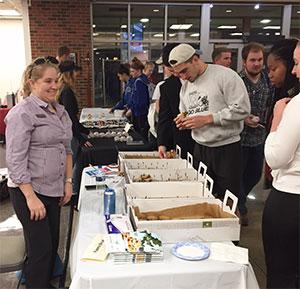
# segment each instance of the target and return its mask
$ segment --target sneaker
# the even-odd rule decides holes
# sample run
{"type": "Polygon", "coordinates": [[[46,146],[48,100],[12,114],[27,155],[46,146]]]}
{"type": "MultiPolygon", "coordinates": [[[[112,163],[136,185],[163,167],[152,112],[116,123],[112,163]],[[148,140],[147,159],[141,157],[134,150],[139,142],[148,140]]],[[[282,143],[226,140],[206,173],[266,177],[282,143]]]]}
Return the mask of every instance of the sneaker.
{"type": "Polygon", "coordinates": [[[249,222],[247,213],[245,214],[241,214],[239,218],[240,218],[240,225],[243,226],[248,226],[249,222]]]}

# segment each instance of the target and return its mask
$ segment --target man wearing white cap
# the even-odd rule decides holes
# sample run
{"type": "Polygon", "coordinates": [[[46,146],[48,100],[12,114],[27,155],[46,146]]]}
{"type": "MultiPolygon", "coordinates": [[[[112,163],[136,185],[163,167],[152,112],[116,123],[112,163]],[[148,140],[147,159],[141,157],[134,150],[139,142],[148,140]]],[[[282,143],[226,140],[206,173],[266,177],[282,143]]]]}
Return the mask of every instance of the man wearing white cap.
{"type": "Polygon", "coordinates": [[[197,167],[200,160],[208,166],[208,173],[214,180],[214,194],[222,198],[227,188],[238,197],[239,193],[241,176],[241,155],[240,134],[243,129],[244,119],[250,114],[250,103],[246,88],[242,80],[237,73],[230,69],[222,66],[204,63],[199,57],[198,52],[191,46],[187,44],[181,44],[172,50],[169,56],[169,62],[173,67],[176,73],[181,79],[185,81],[181,88],[180,97],[180,109],[181,113],[175,119],[176,124],[179,129],[191,129],[193,138],[196,142],[194,153],[195,166],[197,167]]]}

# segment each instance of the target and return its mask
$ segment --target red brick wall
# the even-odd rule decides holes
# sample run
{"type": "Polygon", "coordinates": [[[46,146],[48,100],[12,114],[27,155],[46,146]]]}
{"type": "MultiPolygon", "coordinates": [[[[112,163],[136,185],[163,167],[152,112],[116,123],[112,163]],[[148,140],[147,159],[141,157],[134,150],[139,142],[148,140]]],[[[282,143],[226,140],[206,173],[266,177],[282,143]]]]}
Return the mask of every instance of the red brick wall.
{"type": "Polygon", "coordinates": [[[39,56],[51,55],[56,56],[58,46],[68,46],[72,52],[76,52],[78,64],[84,69],[77,81],[76,90],[80,107],[91,106],[92,86],[92,72],[91,55],[92,51],[90,13],[90,0],[49,1],[41,0],[31,0],[31,5],[29,8],[29,14],[31,45],[33,59],[39,56]]]}

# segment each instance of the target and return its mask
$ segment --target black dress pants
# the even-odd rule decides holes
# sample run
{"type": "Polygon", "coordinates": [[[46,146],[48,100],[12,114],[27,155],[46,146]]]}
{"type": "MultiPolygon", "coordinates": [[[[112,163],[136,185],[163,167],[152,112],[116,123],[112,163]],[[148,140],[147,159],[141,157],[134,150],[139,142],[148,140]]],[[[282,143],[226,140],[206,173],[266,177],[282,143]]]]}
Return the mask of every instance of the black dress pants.
{"type": "Polygon", "coordinates": [[[217,147],[209,147],[195,143],[193,158],[194,156],[194,166],[197,170],[201,160],[207,167],[207,173],[214,181],[213,194],[221,199],[224,197],[226,189],[232,192],[235,196],[239,197],[239,193],[240,187],[242,166],[241,159],[241,145],[239,141],[234,143],[217,147]]]}
{"type": "Polygon", "coordinates": [[[59,204],[59,197],[49,197],[38,194],[36,194],[46,208],[46,216],[44,219],[36,221],[30,219],[30,212],[27,206],[26,200],[23,194],[19,188],[9,188],[10,196],[11,201],[17,216],[23,226],[24,237],[26,244],[27,261],[24,270],[26,281],[26,288],[49,288],[51,275],[52,277],[52,272],[58,247],[59,239],[60,209],[59,204]]]}
{"type": "Polygon", "coordinates": [[[148,122],[147,115],[143,115],[141,116],[133,116],[132,119],[133,124],[134,128],[135,131],[140,134],[143,139],[143,140],[146,144],[148,141],[148,136],[149,126],[148,122]]]}
{"type": "Polygon", "coordinates": [[[267,289],[300,289],[300,284],[299,280],[300,268],[299,266],[300,252],[299,248],[300,244],[300,214],[300,195],[278,191],[273,187],[265,204],[262,222],[262,229],[263,241],[267,271],[267,289]]]}

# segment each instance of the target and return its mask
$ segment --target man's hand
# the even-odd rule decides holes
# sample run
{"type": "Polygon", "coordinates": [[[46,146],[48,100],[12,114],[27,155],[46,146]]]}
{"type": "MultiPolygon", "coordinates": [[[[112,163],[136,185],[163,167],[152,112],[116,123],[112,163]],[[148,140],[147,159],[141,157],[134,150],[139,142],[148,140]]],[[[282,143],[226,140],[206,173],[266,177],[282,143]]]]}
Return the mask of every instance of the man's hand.
{"type": "Polygon", "coordinates": [[[184,116],[180,114],[174,120],[178,129],[180,130],[185,129],[191,129],[200,128],[208,124],[214,123],[213,122],[213,117],[211,114],[207,115],[200,115],[184,117],[184,116]]]}
{"type": "Polygon", "coordinates": [[[166,153],[167,151],[165,146],[161,145],[158,147],[158,149],[159,157],[162,158],[167,158],[167,154],[166,153]]]}
{"type": "Polygon", "coordinates": [[[68,182],[65,183],[64,192],[64,196],[60,198],[60,200],[59,205],[62,206],[69,202],[72,196],[73,191],[73,187],[72,183],[68,182]]]}
{"type": "Polygon", "coordinates": [[[26,198],[27,205],[30,211],[30,219],[33,220],[37,221],[38,220],[42,220],[46,215],[46,210],[44,205],[38,197],[34,194],[31,195],[27,197],[26,198]]]}
{"type": "Polygon", "coordinates": [[[244,121],[247,126],[254,128],[258,127],[259,125],[260,118],[257,116],[250,114],[244,121]]]}

